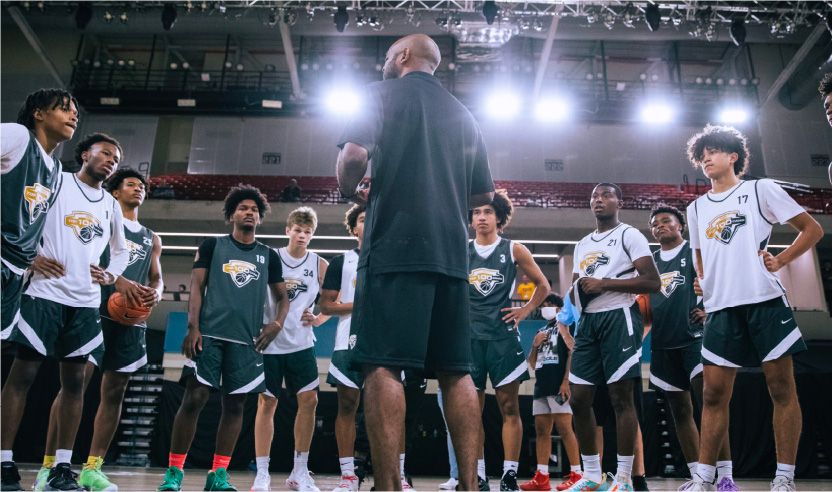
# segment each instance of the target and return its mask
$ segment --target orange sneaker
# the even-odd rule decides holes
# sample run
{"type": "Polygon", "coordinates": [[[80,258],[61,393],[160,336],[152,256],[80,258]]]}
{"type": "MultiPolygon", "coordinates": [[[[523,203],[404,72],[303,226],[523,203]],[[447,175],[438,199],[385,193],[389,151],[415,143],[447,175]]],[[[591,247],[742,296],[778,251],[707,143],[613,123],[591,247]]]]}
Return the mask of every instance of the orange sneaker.
{"type": "Polygon", "coordinates": [[[534,476],[529,482],[520,485],[519,488],[526,491],[550,491],[551,487],[549,479],[549,474],[544,474],[537,470],[534,476]]]}
{"type": "Polygon", "coordinates": [[[573,472],[571,471],[569,475],[565,476],[566,481],[556,487],[556,490],[561,491],[567,490],[582,478],[582,473],[573,472]]]}

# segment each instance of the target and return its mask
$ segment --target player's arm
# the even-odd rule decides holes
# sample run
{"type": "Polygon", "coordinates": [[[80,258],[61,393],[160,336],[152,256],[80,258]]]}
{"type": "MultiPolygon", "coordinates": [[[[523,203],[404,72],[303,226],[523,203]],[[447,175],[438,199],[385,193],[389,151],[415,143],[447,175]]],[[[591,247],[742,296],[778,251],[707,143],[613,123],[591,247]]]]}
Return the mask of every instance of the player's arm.
{"type": "Polygon", "coordinates": [[[549,337],[549,333],[545,331],[539,331],[535,336],[533,340],[532,347],[529,355],[527,359],[530,368],[534,370],[537,363],[537,359],[540,346],[547,341],[549,337]]]}
{"type": "Polygon", "coordinates": [[[368,151],[364,147],[348,141],[342,148],[338,155],[337,164],[337,174],[340,192],[343,197],[347,197],[355,203],[366,206],[368,198],[369,190],[358,190],[358,186],[364,177],[367,171],[368,161],[368,151]]]}
{"type": "Polygon", "coordinates": [[[758,251],[759,256],[763,256],[764,264],[768,271],[774,273],[797,258],[802,255],[816,244],[823,236],[823,230],[819,223],[806,212],[802,212],[786,222],[794,229],[800,233],[791,245],[779,254],[775,256],[767,251],[758,251]]]}
{"type": "Polygon", "coordinates": [[[5,174],[13,170],[20,162],[25,152],[29,142],[29,131],[25,126],[15,123],[5,123],[0,125],[0,173],[5,174]]]}
{"type": "MultiPolygon", "coordinates": [[[[568,346],[569,348],[565,369],[564,377],[559,388],[559,393],[564,401],[568,401],[571,396],[569,377],[572,357],[573,352],[572,347],[572,342],[568,346]]],[[[565,341],[567,336],[571,339],[573,338],[569,333],[569,329],[564,325],[559,323],[559,331],[565,341]]]]}
{"type": "Polygon", "coordinates": [[[635,294],[647,294],[660,292],[661,282],[657,268],[652,256],[648,255],[637,259],[632,262],[638,273],[638,276],[627,279],[606,278],[598,279],[590,277],[586,277],[581,280],[581,286],[583,291],[589,294],[594,294],[608,291],[635,294]]]}
{"type": "Polygon", "coordinates": [[[520,321],[524,320],[535,308],[541,305],[550,291],[549,283],[534,260],[528,249],[520,243],[515,242],[513,245],[513,254],[520,270],[521,270],[532,280],[535,285],[535,290],[529,301],[519,308],[504,308],[501,312],[508,312],[502,318],[505,323],[514,323],[514,327],[517,327],[520,321]]]}
{"type": "Polygon", "coordinates": [[[579,278],[580,276],[579,274],[574,272],[572,278],[571,283],[571,287],[568,292],[568,295],[570,299],[571,304],[575,306],[576,303],[575,294],[572,287],[576,282],[579,278]]]}
{"type": "Polygon", "coordinates": [[[145,306],[155,306],[162,298],[162,294],[164,290],[164,285],[162,277],[161,262],[162,243],[159,235],[153,234],[153,245],[151,253],[151,261],[148,273],[148,287],[153,290],[145,294],[142,299],[145,306]]]}
{"type": "Polygon", "coordinates": [[[280,282],[274,282],[269,284],[269,288],[276,301],[277,307],[277,312],[275,321],[263,326],[259,335],[255,342],[255,350],[262,352],[274,340],[282,329],[289,310],[290,304],[285,283],[282,278],[280,282]]]}
{"type": "MultiPolygon", "coordinates": [[[[301,321],[304,326],[319,326],[330,318],[330,315],[322,313],[318,315],[314,315],[311,308],[306,308],[302,314],[301,321]]],[[[328,262],[322,258],[319,258],[319,279],[318,277],[320,291],[323,291],[322,286],[323,288],[324,281],[328,267],[328,262]]]]}
{"type": "Polygon", "coordinates": [[[339,290],[322,289],[319,301],[319,305],[321,313],[331,316],[340,316],[352,314],[353,307],[353,303],[342,303],[338,302],[339,290]]]}
{"type": "Polygon", "coordinates": [[[111,235],[108,243],[110,251],[110,261],[107,269],[102,269],[99,265],[91,264],[90,271],[93,283],[104,285],[114,284],[115,289],[131,304],[138,306],[143,305],[142,297],[151,291],[151,289],[121,276],[128,264],[129,258],[129,251],[126,244],[121,207],[114,201],[111,222],[111,235]]]}
{"type": "Polygon", "coordinates": [[[191,359],[202,350],[202,337],[199,328],[199,318],[205,290],[208,278],[208,268],[194,268],[191,275],[190,294],[188,308],[188,325],[187,332],[182,344],[181,353],[185,356],[191,359]]]}

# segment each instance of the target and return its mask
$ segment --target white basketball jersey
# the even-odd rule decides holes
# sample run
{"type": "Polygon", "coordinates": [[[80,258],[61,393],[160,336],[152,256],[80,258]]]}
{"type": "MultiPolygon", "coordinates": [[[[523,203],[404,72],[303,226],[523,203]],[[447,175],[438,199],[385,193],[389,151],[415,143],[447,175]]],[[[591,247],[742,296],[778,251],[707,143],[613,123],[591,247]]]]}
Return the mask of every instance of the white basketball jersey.
{"type": "MultiPolygon", "coordinates": [[[[359,256],[355,250],[350,250],[345,253],[342,271],[340,293],[340,303],[350,303],[354,302],[358,260],[359,256]]],[[[349,339],[352,314],[347,314],[339,317],[336,335],[334,350],[347,350],[349,339]]]]}
{"type": "Polygon", "coordinates": [[[38,254],[47,258],[56,260],[65,266],[66,276],[56,279],[49,279],[42,275],[33,273],[26,294],[74,307],[100,307],[101,285],[91,283],[90,264],[98,265],[102,253],[109,242],[113,256],[111,260],[118,262],[109,271],[118,277],[127,265],[127,253],[120,206],[112,196],[102,189],[94,189],[81,182],[74,174],[64,172],[62,186],[47,216],[42,238],[38,248],[38,254]],[[120,253],[121,259],[115,257],[120,253]]]}
{"type": "Polygon", "coordinates": [[[783,223],[806,211],[799,205],[776,183],[768,179],[744,181],[724,193],[708,193],[700,197],[687,207],[691,248],[701,250],[704,278],[700,280],[704,295],[704,309],[710,313],[729,307],[762,302],[784,295],[785,291],[776,275],[766,270],[762,257],[758,255],[758,250],[766,250],[773,224],[777,222],[783,223]]]}
{"type": "MultiPolygon", "coordinates": [[[[286,252],[286,248],[281,248],[277,250],[281,259],[283,277],[286,283],[290,306],[283,328],[278,335],[263,353],[270,354],[281,354],[297,352],[314,346],[313,326],[303,326],[301,320],[304,310],[313,306],[320,290],[319,271],[319,256],[309,251],[303,259],[294,258],[286,252]]],[[[264,311],[264,323],[274,322],[277,312],[277,303],[270,290],[267,296],[267,300],[264,311]]]]}
{"type": "MultiPolygon", "coordinates": [[[[574,273],[578,273],[580,278],[584,277],[624,279],[634,278],[638,275],[632,261],[652,254],[647,240],[637,229],[623,223],[621,223],[613,229],[602,233],[592,233],[582,239],[576,246],[574,254],[574,273]]],[[[583,307],[583,312],[591,313],[608,311],[632,305],[636,298],[635,294],[615,292],[603,292],[583,307]]]]}

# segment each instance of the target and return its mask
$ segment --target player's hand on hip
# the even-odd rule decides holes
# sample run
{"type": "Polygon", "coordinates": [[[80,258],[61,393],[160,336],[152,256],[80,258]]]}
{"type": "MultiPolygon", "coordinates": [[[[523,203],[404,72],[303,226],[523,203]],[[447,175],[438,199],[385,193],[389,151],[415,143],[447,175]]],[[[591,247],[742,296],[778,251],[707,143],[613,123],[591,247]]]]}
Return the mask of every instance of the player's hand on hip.
{"type": "Polygon", "coordinates": [[[145,287],[138,283],[127,279],[121,276],[116,279],[115,285],[115,289],[131,304],[135,306],[144,306],[142,297],[146,294],[145,287]]]}
{"type": "Polygon", "coordinates": [[[189,359],[193,359],[198,353],[202,351],[202,338],[200,330],[190,325],[182,344],[181,353],[189,359]]]}
{"type": "Polygon", "coordinates": [[[92,283],[97,284],[104,285],[108,285],[112,282],[110,282],[109,274],[101,266],[90,264],[90,272],[92,283]]]}
{"type": "Polygon", "coordinates": [[[53,259],[46,258],[42,256],[37,255],[32,264],[28,267],[32,272],[40,274],[49,279],[60,278],[66,275],[66,270],[63,264],[53,259]]]}
{"type": "Polygon", "coordinates": [[[517,328],[518,324],[523,320],[530,314],[529,310],[524,307],[517,308],[505,308],[500,311],[503,312],[509,312],[502,318],[505,323],[510,324],[514,323],[513,328],[517,328]]]}
{"type": "Polygon", "coordinates": [[[703,291],[700,282],[700,277],[695,277],[694,284],[693,286],[695,295],[699,296],[703,296],[703,291]]]}
{"type": "Polygon", "coordinates": [[[603,279],[598,279],[591,277],[585,277],[580,279],[579,284],[584,292],[588,294],[597,294],[602,293],[603,279]]]}
{"type": "Polygon", "coordinates": [[[784,263],[780,260],[778,256],[775,256],[768,252],[767,251],[759,250],[758,255],[763,257],[764,266],[770,273],[775,273],[783,267],[784,263]]]}
{"type": "Polygon", "coordinates": [[[314,327],[320,326],[322,322],[319,317],[312,313],[311,309],[308,308],[304,310],[301,318],[301,322],[303,326],[316,326],[314,327]]]}
{"type": "Polygon", "coordinates": [[[256,351],[261,352],[266,349],[279,333],[283,327],[276,322],[263,325],[263,326],[259,335],[255,341],[255,347],[256,351]]]}

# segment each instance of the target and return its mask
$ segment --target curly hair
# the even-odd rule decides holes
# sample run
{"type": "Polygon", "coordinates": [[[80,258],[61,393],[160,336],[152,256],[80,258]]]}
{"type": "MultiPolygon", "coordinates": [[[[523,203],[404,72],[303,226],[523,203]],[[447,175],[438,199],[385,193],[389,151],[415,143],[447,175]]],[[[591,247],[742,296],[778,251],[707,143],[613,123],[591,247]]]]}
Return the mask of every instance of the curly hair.
{"type": "Polygon", "coordinates": [[[667,213],[675,216],[682,227],[681,234],[684,234],[686,230],[686,221],[682,212],[677,208],[667,204],[661,203],[658,204],[651,210],[649,222],[657,215],[664,213],[667,213]]]}
{"type": "MultiPolygon", "coordinates": [[[[493,201],[490,205],[494,210],[497,220],[497,230],[501,234],[508,225],[514,212],[514,207],[512,202],[507,193],[504,189],[495,190],[493,201]]],[[[469,210],[468,215],[468,221],[471,226],[473,219],[473,210],[469,210]]]]}
{"type": "Polygon", "coordinates": [[[734,173],[738,176],[747,172],[750,153],[747,139],[740,131],[733,127],[708,124],[703,130],[692,137],[687,141],[687,157],[696,169],[701,166],[704,152],[706,148],[716,149],[722,152],[738,154],[738,158],[734,163],[734,173]]]}
{"type": "Polygon", "coordinates": [[[134,169],[129,167],[122,167],[115,171],[103,184],[105,190],[112,194],[112,193],[120,188],[124,180],[128,178],[134,178],[139,179],[144,186],[146,191],[148,190],[148,183],[143,175],[134,169]]]}
{"type": "Polygon", "coordinates": [[[231,188],[225,199],[223,210],[225,219],[229,221],[239,205],[243,200],[253,200],[257,206],[259,218],[262,220],[266,214],[271,210],[266,196],[257,188],[250,185],[241,184],[231,188]]]}
{"type": "Polygon", "coordinates": [[[563,308],[564,302],[562,297],[554,293],[549,293],[542,303],[552,304],[559,308],[563,308]]]}
{"type": "Polygon", "coordinates": [[[34,112],[37,110],[53,110],[59,107],[64,111],[68,111],[73,104],[79,110],[79,105],[77,101],[68,91],[61,89],[41,89],[28,95],[24,104],[19,111],[18,115],[17,122],[30,130],[34,130],[35,124],[34,112]]]}
{"type": "Polygon", "coordinates": [[[826,73],[823,78],[818,88],[819,93],[820,92],[822,100],[826,99],[827,96],[831,94],[831,73],[826,73]]]}
{"type": "Polygon", "coordinates": [[[300,207],[292,211],[287,218],[287,227],[291,228],[293,225],[310,226],[314,232],[317,228],[318,219],[317,218],[317,213],[310,207],[303,206],[305,207],[300,207]]]}
{"type": "Polygon", "coordinates": [[[343,223],[347,229],[348,233],[352,236],[354,235],[354,229],[356,228],[358,217],[360,214],[366,211],[366,206],[364,205],[354,204],[347,212],[343,223]]]}
{"type": "Polygon", "coordinates": [[[83,166],[83,161],[82,154],[90,149],[94,145],[98,143],[104,142],[112,144],[117,147],[121,158],[123,158],[124,154],[123,150],[119,142],[114,138],[102,133],[94,133],[85,136],[76,146],[74,154],[74,161],[79,166],[83,166]]]}

